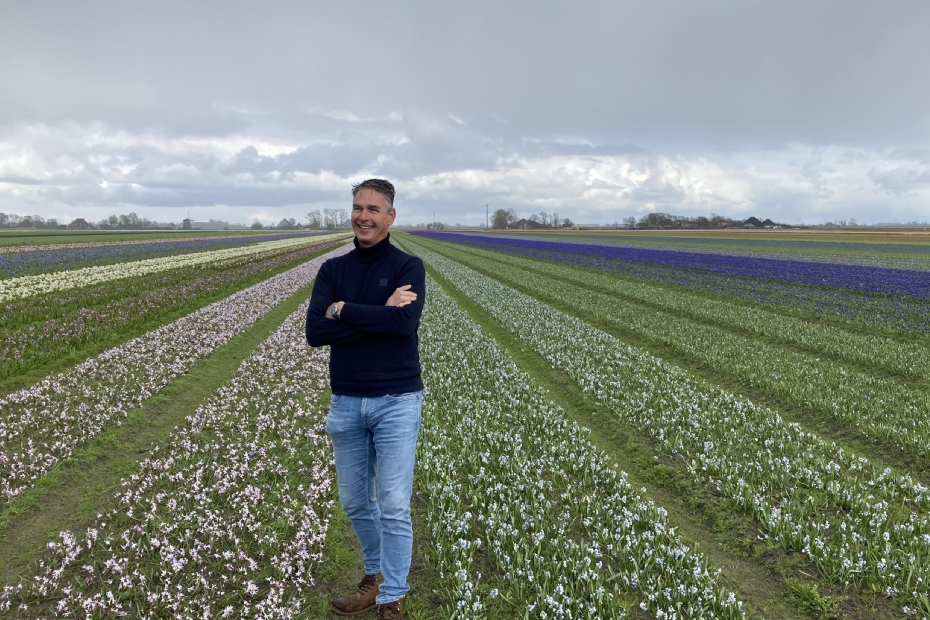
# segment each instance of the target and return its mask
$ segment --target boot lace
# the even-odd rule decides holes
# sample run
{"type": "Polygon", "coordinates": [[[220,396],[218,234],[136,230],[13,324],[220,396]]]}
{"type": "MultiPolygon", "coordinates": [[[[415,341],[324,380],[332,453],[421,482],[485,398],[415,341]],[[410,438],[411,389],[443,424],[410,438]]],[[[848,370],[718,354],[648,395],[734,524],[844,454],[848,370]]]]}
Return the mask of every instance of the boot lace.
{"type": "Polygon", "coordinates": [[[357,587],[359,592],[365,594],[370,589],[375,586],[376,582],[376,575],[368,575],[366,574],[357,587]]]}
{"type": "Polygon", "coordinates": [[[396,618],[401,618],[400,606],[398,602],[394,602],[379,606],[379,612],[376,620],[392,620],[396,618]]]}

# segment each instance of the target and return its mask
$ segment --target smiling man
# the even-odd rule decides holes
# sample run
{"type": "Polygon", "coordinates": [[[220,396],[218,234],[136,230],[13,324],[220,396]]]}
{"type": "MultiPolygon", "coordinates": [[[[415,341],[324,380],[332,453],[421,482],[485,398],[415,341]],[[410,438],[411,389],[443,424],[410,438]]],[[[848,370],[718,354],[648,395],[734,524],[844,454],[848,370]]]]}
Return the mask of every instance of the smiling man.
{"type": "Polygon", "coordinates": [[[343,616],[358,615],[378,606],[378,620],[402,620],[413,539],[410,506],[416,443],[420,422],[423,389],[418,352],[418,328],[425,298],[425,271],[422,261],[391,246],[389,230],[395,219],[393,184],[381,179],[370,179],[353,187],[352,225],[355,233],[355,250],[324,262],[315,280],[306,320],[306,339],[311,346],[331,346],[330,379],[333,396],[326,427],[333,444],[340,499],[359,539],[363,551],[365,574],[356,592],[331,602],[333,612],[343,616]]]}

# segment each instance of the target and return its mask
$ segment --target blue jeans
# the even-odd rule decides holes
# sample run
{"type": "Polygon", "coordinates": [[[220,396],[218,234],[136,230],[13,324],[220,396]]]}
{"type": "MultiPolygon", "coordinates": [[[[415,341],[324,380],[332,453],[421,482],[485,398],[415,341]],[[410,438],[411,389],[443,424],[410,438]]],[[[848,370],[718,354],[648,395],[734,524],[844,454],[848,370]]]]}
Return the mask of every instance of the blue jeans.
{"type": "Polygon", "coordinates": [[[409,572],[413,538],[410,506],[417,436],[420,427],[423,393],[416,392],[376,397],[333,396],[326,424],[326,431],[332,439],[340,499],[343,508],[352,524],[361,544],[366,575],[382,572],[384,580],[376,600],[378,604],[389,603],[404,597],[409,589],[406,579],[409,572]]]}

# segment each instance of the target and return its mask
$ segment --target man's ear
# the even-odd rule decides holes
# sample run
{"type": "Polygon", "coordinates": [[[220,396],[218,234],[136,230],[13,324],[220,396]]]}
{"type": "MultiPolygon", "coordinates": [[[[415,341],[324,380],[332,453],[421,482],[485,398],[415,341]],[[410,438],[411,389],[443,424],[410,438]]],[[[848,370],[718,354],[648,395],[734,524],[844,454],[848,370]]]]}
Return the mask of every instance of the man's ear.
{"type": "Polygon", "coordinates": [[[392,206],[389,211],[388,216],[389,214],[389,220],[388,224],[389,226],[393,224],[395,220],[396,216],[396,211],[394,207],[392,206]]]}

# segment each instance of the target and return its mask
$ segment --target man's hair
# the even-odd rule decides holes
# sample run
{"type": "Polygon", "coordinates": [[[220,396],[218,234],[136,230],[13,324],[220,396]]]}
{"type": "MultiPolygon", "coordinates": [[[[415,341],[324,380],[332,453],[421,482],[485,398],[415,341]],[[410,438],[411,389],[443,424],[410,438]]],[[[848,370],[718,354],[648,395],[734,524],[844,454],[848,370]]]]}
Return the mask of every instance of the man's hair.
{"type": "Polygon", "coordinates": [[[363,189],[369,189],[380,193],[386,197],[387,202],[389,209],[393,209],[393,204],[395,196],[395,188],[388,180],[374,178],[376,179],[369,179],[357,184],[352,187],[352,194],[354,198],[358,192],[363,189]]]}

